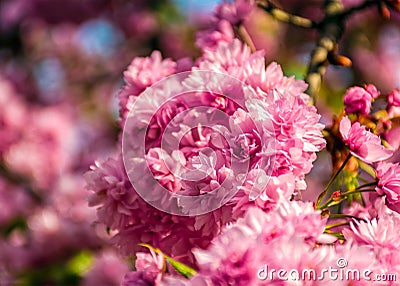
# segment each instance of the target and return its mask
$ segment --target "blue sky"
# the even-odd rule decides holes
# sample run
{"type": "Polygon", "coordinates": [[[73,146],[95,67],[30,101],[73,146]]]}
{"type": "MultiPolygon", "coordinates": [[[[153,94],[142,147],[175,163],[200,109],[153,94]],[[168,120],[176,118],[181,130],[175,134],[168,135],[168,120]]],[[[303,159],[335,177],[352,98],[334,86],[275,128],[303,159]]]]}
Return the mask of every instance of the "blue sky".
{"type": "Polygon", "coordinates": [[[201,11],[202,12],[212,12],[214,8],[217,3],[221,2],[221,0],[173,0],[180,8],[184,13],[189,15],[197,12],[198,13],[200,9],[201,11]]]}

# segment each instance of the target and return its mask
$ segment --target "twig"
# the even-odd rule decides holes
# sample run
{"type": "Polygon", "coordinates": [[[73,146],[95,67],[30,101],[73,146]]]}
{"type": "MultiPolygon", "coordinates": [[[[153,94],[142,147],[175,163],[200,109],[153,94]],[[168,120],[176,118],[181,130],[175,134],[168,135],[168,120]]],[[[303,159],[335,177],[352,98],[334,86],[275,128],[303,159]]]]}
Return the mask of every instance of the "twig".
{"type": "Polygon", "coordinates": [[[322,209],[323,206],[325,206],[325,204],[322,206],[320,206],[321,203],[325,196],[329,190],[330,187],[344,168],[352,156],[350,152],[347,157],[345,159],[340,167],[336,172],[331,178],[324,190],[319,196],[317,200],[317,209],[322,209]]]}
{"type": "Polygon", "coordinates": [[[343,6],[340,0],[326,0],[324,8],[324,17],[318,26],[319,36],[318,36],[316,48],[312,51],[311,58],[305,80],[309,85],[307,92],[311,97],[314,103],[317,95],[321,86],[323,74],[324,76],[328,62],[328,55],[333,52],[339,39],[343,36],[345,24],[344,17],[335,17],[343,12],[343,6]]]}
{"type": "Polygon", "coordinates": [[[283,22],[292,24],[293,25],[298,27],[310,29],[311,28],[316,28],[318,24],[315,22],[307,18],[291,14],[281,9],[277,8],[274,4],[267,0],[268,1],[258,1],[258,6],[270,14],[275,18],[283,22]]]}
{"type": "Polygon", "coordinates": [[[311,97],[313,103],[315,103],[316,98],[321,86],[322,78],[326,72],[326,69],[329,63],[329,59],[336,52],[337,44],[343,35],[347,18],[357,12],[378,4],[378,1],[367,0],[357,6],[349,8],[346,11],[343,7],[341,0],[325,0],[324,9],[324,17],[319,23],[307,18],[291,14],[277,7],[270,0],[259,0],[258,6],[270,14],[275,18],[283,22],[291,24],[298,27],[312,29],[317,29],[319,33],[316,46],[312,52],[305,80],[309,85],[307,92],[311,97]]]}
{"type": "Polygon", "coordinates": [[[317,24],[319,35],[316,48],[313,50],[306,77],[306,81],[309,85],[307,92],[311,97],[314,104],[322,82],[322,78],[326,72],[326,68],[329,63],[328,58],[330,54],[335,53],[335,49],[345,30],[345,23],[348,17],[354,14],[355,12],[360,11],[372,6],[377,5],[378,1],[367,0],[358,6],[357,6],[344,10],[341,0],[326,0],[324,7],[324,17],[322,21],[317,24]]]}
{"type": "Polygon", "coordinates": [[[237,33],[239,36],[243,41],[245,43],[248,45],[252,53],[256,51],[256,49],[255,45],[252,39],[247,30],[243,24],[242,24],[237,27],[237,33]]]}

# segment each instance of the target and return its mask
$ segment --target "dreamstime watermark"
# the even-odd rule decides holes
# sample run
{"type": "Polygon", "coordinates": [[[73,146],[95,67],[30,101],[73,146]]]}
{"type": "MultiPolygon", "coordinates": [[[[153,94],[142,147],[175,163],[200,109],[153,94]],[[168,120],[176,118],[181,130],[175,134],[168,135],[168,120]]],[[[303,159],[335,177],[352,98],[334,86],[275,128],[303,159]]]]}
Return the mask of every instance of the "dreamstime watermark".
{"type": "Polygon", "coordinates": [[[396,281],[396,274],[380,274],[374,273],[369,269],[360,269],[348,268],[348,261],[344,258],[339,258],[336,262],[337,266],[329,266],[328,268],[314,269],[305,268],[301,270],[295,269],[279,269],[271,268],[266,264],[258,269],[257,276],[259,280],[282,281],[324,281],[328,280],[335,281],[358,281],[362,280],[367,281],[396,281]]]}
{"type": "Polygon", "coordinates": [[[191,216],[204,214],[219,208],[231,200],[247,181],[249,173],[256,163],[258,174],[251,173],[253,182],[246,186],[250,199],[256,199],[269,180],[275,159],[275,136],[272,122],[262,107],[259,99],[252,88],[232,76],[218,72],[198,70],[176,74],[160,81],[148,88],[138,97],[127,105],[130,111],[125,123],[122,139],[122,152],[126,173],[136,192],[148,203],[154,207],[169,214],[191,216]]]}

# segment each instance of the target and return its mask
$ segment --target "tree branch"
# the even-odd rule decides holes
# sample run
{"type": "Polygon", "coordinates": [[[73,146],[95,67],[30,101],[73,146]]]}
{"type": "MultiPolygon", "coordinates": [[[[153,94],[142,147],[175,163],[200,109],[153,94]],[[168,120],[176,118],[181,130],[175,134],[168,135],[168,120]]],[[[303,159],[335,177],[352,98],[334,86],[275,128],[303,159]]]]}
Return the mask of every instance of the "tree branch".
{"type": "MultiPolygon", "coordinates": [[[[370,0],[366,0],[358,6],[352,7],[345,10],[342,4],[341,0],[325,0],[324,7],[324,17],[320,22],[316,22],[304,17],[293,15],[283,10],[278,8],[270,0],[259,0],[258,6],[270,14],[275,18],[283,22],[291,24],[298,27],[318,30],[318,37],[316,47],[312,52],[305,80],[309,85],[307,92],[314,103],[321,86],[322,78],[326,72],[326,69],[329,63],[329,59],[336,53],[337,45],[343,34],[345,29],[345,23],[348,17],[359,11],[363,10],[378,4],[378,1],[370,0]]],[[[344,62],[346,66],[350,65],[346,62],[344,62]]]]}
{"type": "Polygon", "coordinates": [[[311,29],[312,28],[316,28],[318,24],[315,22],[307,18],[295,15],[293,15],[281,9],[277,8],[274,4],[267,0],[268,1],[260,1],[257,3],[259,7],[267,12],[273,16],[274,18],[283,22],[291,24],[298,27],[311,29]]]}
{"type": "Polygon", "coordinates": [[[318,36],[316,48],[312,51],[311,58],[305,80],[309,85],[307,92],[311,97],[314,103],[317,95],[321,86],[323,76],[326,72],[326,68],[329,63],[328,61],[328,57],[330,53],[334,52],[337,44],[344,32],[345,26],[345,17],[338,17],[344,10],[341,0],[326,0],[324,7],[324,17],[318,26],[319,36],[318,36]]]}

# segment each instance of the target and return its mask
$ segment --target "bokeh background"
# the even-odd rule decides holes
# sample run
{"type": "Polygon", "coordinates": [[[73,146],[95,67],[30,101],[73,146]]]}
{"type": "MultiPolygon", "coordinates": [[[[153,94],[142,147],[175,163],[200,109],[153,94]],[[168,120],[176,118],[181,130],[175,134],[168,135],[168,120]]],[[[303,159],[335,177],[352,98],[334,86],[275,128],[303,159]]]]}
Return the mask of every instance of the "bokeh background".
{"type": "MultiPolygon", "coordinates": [[[[195,31],[207,28],[214,7],[218,0],[67,0],[0,0],[0,285],[117,285],[130,266],[130,261],[119,257],[109,244],[112,233],[96,222],[95,208],[88,208],[87,192],[83,175],[96,160],[104,159],[117,151],[116,143],[119,130],[116,94],[123,83],[123,72],[135,56],[148,56],[154,50],[160,50],[164,57],[194,59],[200,52],[195,45],[195,31]]],[[[356,84],[373,83],[384,93],[400,86],[400,15],[393,13],[391,20],[384,19],[375,9],[370,9],[353,16],[347,25],[345,35],[339,47],[339,53],[350,57],[354,65],[350,68],[329,66],[317,103],[323,122],[329,124],[332,114],[340,112],[344,91],[350,86],[356,84]]],[[[257,48],[266,50],[267,61],[279,61],[287,75],[304,78],[311,51],[315,44],[316,32],[293,27],[278,22],[260,10],[245,24],[257,48]]],[[[317,20],[321,18],[322,0],[301,1],[283,0],[275,3],[287,11],[317,20]]],[[[322,154],[308,180],[310,185],[318,185],[328,168],[317,167],[329,165],[329,159],[322,154]]],[[[348,8],[363,1],[345,0],[344,3],[348,8]]],[[[313,194],[305,195],[312,199],[313,194]]]]}

